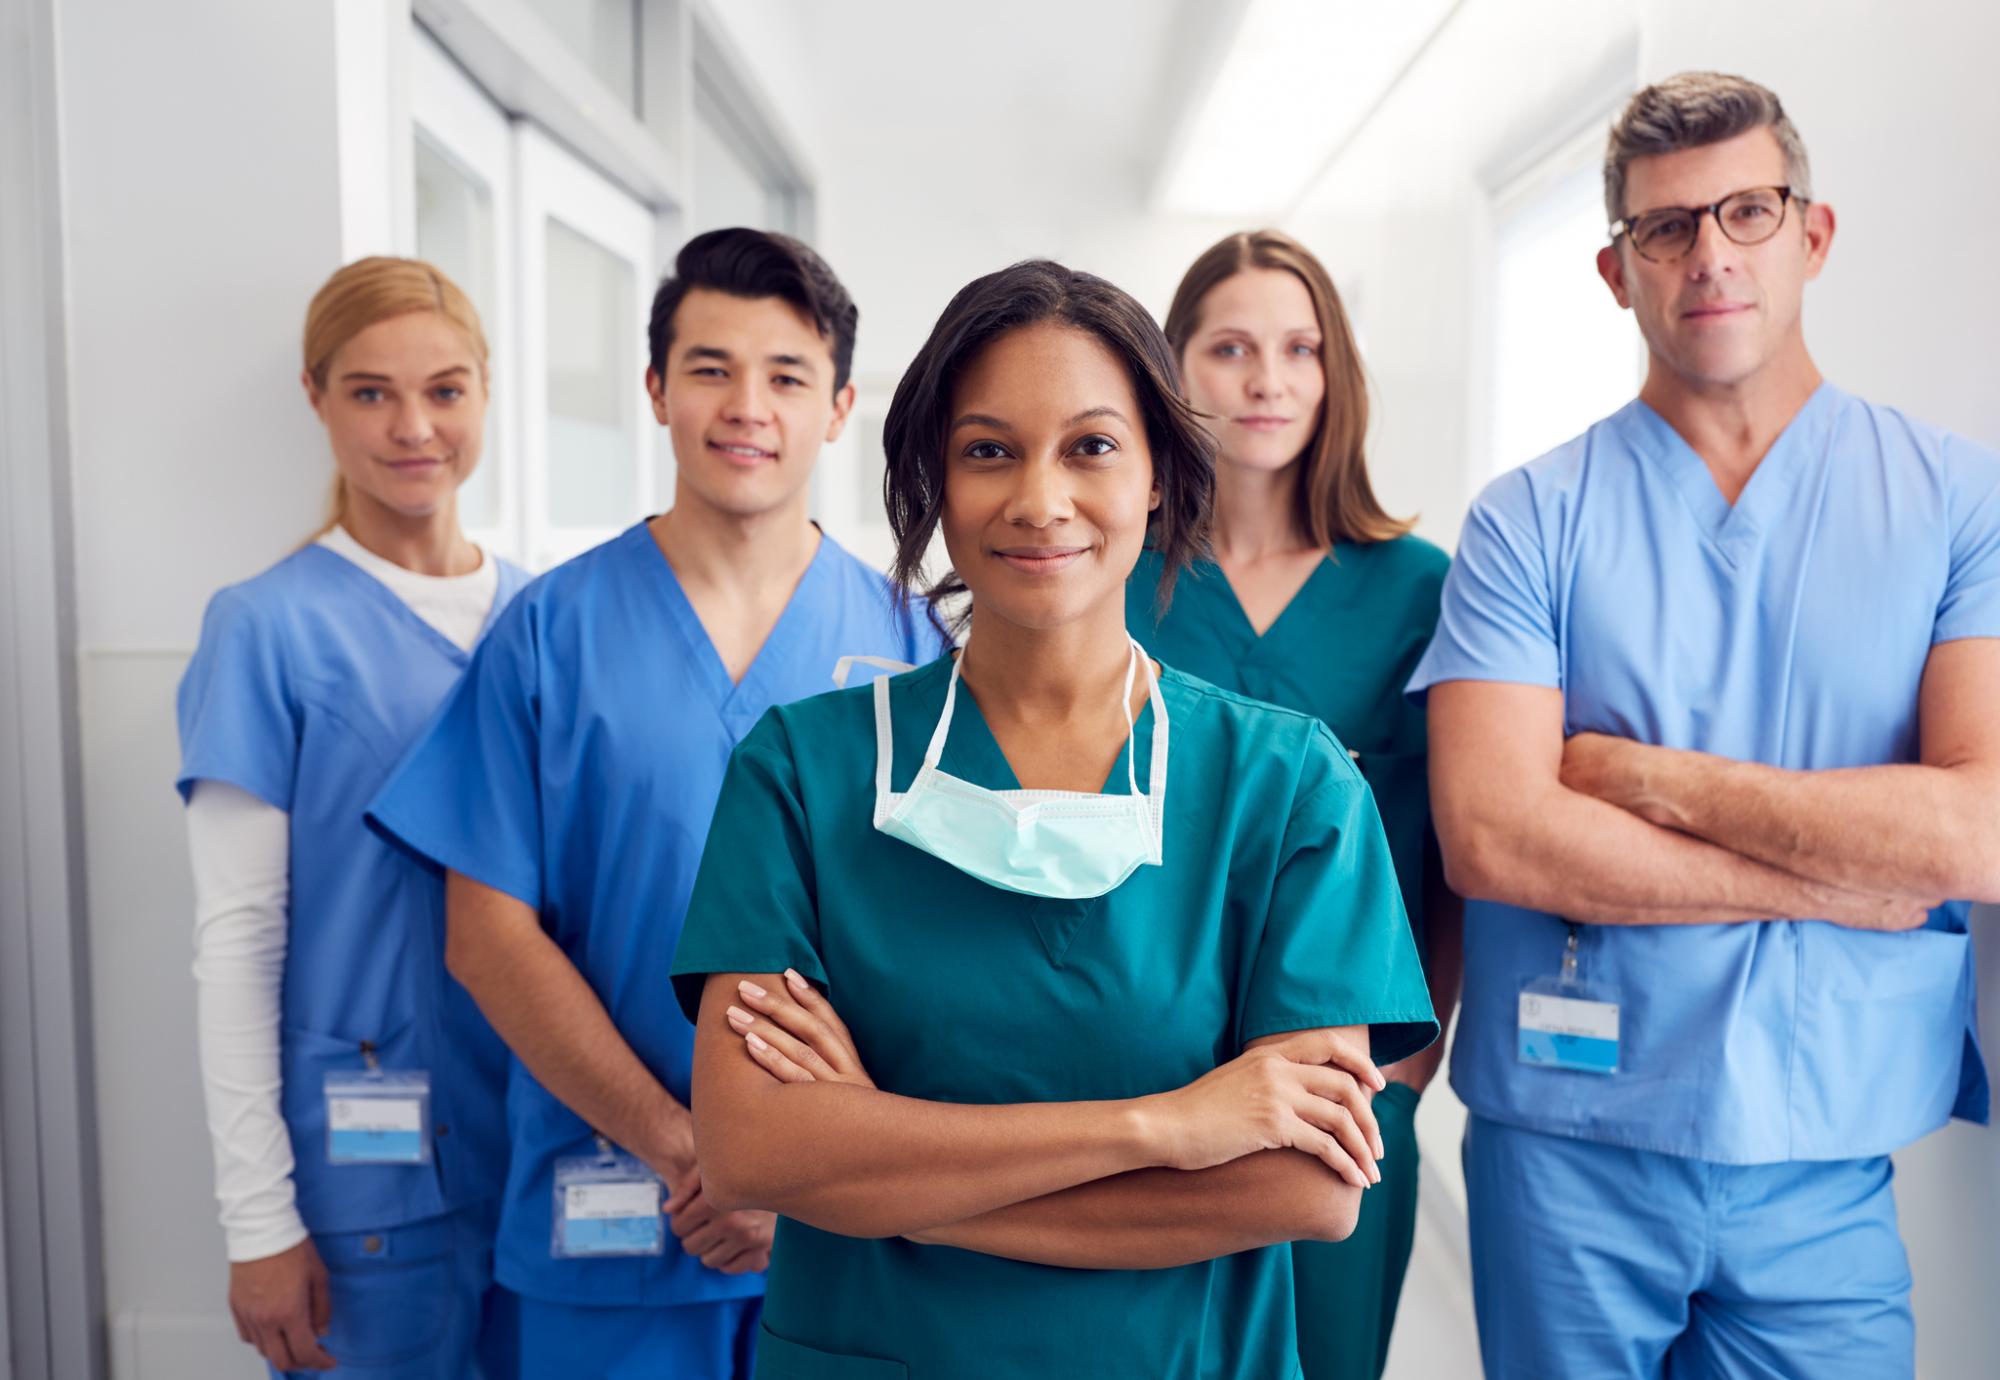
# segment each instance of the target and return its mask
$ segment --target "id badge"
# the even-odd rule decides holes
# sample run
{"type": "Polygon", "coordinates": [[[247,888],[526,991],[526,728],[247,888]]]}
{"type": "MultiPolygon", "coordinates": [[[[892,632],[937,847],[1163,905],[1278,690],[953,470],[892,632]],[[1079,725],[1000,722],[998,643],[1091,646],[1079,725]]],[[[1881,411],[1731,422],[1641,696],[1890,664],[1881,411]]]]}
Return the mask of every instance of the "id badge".
{"type": "Polygon", "coordinates": [[[430,1108],[430,1082],[428,1072],[371,1070],[359,1072],[328,1072],[324,1081],[328,1163],[335,1165],[418,1165],[431,1163],[430,1108]]]}
{"type": "Polygon", "coordinates": [[[554,1170],[554,1206],[551,1251],[556,1259],[663,1255],[666,1223],[661,1210],[663,1185],[646,1164],[608,1146],[597,1155],[559,1159],[554,1170]]]}
{"type": "Polygon", "coordinates": [[[1517,1057],[1521,1063],[1539,1067],[1608,1075],[1616,1072],[1619,1064],[1620,1006],[1574,980],[1539,978],[1523,982],[1519,997],[1517,1041],[1517,1057]]]}

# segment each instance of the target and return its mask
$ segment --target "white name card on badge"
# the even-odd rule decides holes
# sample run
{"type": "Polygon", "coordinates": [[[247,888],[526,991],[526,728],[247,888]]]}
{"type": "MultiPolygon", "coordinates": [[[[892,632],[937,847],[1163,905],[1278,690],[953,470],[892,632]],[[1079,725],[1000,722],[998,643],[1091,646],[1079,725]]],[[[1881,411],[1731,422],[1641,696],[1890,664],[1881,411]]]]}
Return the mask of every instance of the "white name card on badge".
{"type": "Polygon", "coordinates": [[[1535,1066],[1611,1075],[1618,1069],[1620,1036],[1618,1003],[1524,989],[1519,995],[1517,1054],[1520,1062],[1535,1066]]]}

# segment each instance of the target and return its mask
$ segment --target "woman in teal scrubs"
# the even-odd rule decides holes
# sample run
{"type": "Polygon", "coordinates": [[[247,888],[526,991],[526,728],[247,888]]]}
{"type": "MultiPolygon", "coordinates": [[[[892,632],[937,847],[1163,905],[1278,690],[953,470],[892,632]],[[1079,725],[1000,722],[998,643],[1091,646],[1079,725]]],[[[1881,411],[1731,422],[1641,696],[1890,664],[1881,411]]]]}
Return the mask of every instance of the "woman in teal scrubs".
{"type": "MultiPolygon", "coordinates": [[[[1127,617],[1135,636],[1169,663],[1231,690],[1312,715],[1332,729],[1369,784],[1385,828],[1405,909],[1426,962],[1432,1005],[1447,1024],[1458,990],[1462,904],[1444,885],[1428,808],[1425,718],[1401,693],[1433,634],[1448,559],[1383,511],[1371,488],[1363,451],[1367,422],[1366,385],[1354,340],[1332,279],[1308,249],[1276,231],[1230,235],[1195,260],[1176,293],[1165,325],[1190,400],[1217,441],[1212,560],[1195,563],[1165,609],[1156,597],[1164,553],[1147,551],[1128,586],[1127,617]]],[[[1380,1376],[1414,1235],[1419,1158],[1412,1120],[1417,1100],[1439,1066],[1443,1041],[1384,1070],[1389,1084],[1373,1104],[1389,1152],[1382,1184],[1365,1197],[1354,1234],[1342,1243],[1301,1242],[1295,1248],[1301,1362],[1306,1380],[1346,1380],[1380,1376]]]]}
{"type": "Polygon", "coordinates": [[[1200,550],[1213,475],[1211,442],[1176,390],[1171,350],[1141,306],[1103,280],[1038,261],[978,279],[954,298],[897,390],[884,433],[898,576],[910,586],[940,532],[952,565],[929,596],[970,595],[965,649],[903,675],[771,710],[734,752],[673,966],[677,995],[697,1025],[692,1102],[706,1193],[719,1204],[780,1212],[757,1374],[799,1380],[1069,1375],[1265,1379],[1296,1372],[1290,1241],[1344,1237],[1381,1153],[1369,1099],[1384,1064],[1421,1050],[1437,1033],[1372,794],[1334,737],[1316,718],[1252,701],[1156,664],[1127,633],[1124,587],[1151,529],[1163,587],[1200,550]]]}

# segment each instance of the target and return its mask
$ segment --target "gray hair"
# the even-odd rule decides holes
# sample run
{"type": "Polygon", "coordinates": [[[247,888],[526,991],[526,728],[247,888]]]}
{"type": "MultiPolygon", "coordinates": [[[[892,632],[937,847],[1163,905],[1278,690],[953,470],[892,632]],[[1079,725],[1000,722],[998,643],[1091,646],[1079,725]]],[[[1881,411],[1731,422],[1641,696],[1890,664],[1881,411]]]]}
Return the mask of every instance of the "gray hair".
{"type": "Polygon", "coordinates": [[[1606,220],[1614,223],[1628,216],[1624,201],[1627,168],[1634,159],[1716,144],[1757,128],[1770,128],[1785,158],[1787,180],[1795,196],[1810,198],[1810,167],[1804,142],[1773,91],[1746,78],[1714,72],[1683,72],[1643,89],[1631,98],[1610,130],[1603,168],[1606,220]]]}

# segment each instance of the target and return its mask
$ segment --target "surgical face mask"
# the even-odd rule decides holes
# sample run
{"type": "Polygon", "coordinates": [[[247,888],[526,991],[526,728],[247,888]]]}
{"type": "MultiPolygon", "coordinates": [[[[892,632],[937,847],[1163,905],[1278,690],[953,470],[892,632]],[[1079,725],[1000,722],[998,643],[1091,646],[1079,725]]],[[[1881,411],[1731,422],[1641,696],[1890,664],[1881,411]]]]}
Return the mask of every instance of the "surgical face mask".
{"type": "Polygon", "coordinates": [[[1109,893],[1141,866],[1162,863],[1163,810],[1168,750],[1168,718],[1151,660],[1133,640],[1121,699],[1126,721],[1129,796],[1055,790],[989,790],[943,772],[939,764],[954,709],[960,669],[955,659],[943,708],[920,770],[905,793],[891,791],[893,738],[888,678],[874,681],[877,758],[873,826],[995,887],[1043,898],[1084,899],[1109,893]],[[1131,692],[1139,665],[1144,664],[1154,721],[1149,791],[1138,793],[1131,692]]]}

